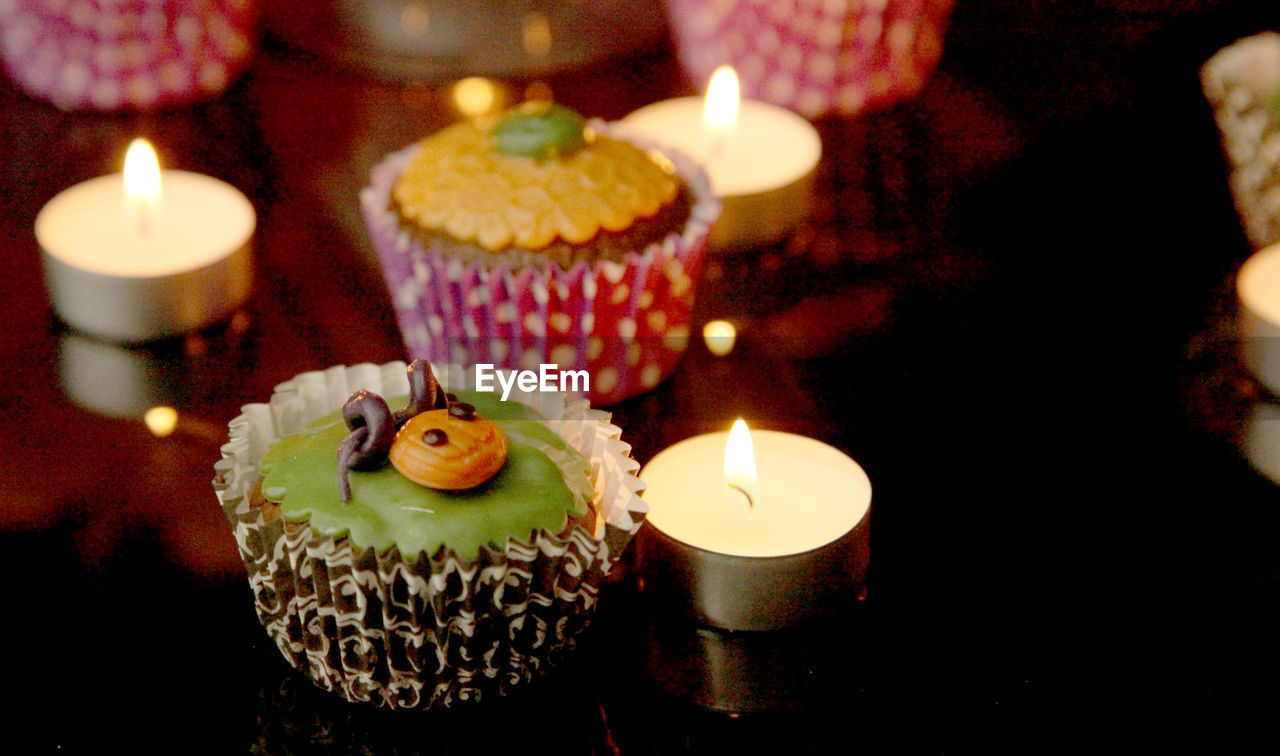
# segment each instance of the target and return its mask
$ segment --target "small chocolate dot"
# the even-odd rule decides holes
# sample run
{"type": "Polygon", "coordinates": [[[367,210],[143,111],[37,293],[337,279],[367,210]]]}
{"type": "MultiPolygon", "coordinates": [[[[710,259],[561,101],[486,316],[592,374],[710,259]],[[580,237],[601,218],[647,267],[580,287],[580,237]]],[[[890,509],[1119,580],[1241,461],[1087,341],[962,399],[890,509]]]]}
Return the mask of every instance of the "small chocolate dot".
{"type": "Polygon", "coordinates": [[[466,420],[470,420],[474,419],[476,410],[474,406],[468,403],[461,402],[450,404],[448,411],[449,415],[455,418],[466,420]]]}
{"type": "Polygon", "coordinates": [[[448,443],[448,437],[444,430],[432,428],[424,432],[423,437],[423,442],[430,446],[441,446],[448,443]]]}
{"type": "Polygon", "coordinates": [[[457,398],[456,394],[450,392],[446,394],[447,400],[451,403],[456,402],[458,398],[457,398]]]}

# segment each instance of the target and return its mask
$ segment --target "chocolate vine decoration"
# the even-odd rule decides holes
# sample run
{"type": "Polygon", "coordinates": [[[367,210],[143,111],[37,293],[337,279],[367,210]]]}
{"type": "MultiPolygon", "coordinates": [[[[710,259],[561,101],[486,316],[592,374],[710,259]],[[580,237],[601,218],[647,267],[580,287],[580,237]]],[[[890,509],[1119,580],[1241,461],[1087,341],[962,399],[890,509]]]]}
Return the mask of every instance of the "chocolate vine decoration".
{"type": "MultiPolygon", "coordinates": [[[[375,470],[386,462],[397,430],[411,418],[421,412],[433,409],[452,409],[453,395],[445,393],[435,377],[429,363],[421,359],[415,359],[406,367],[410,388],[410,396],[406,407],[392,414],[385,400],[376,393],[365,390],[356,391],[347,399],[342,408],[343,419],[350,432],[339,446],[337,454],[340,499],[345,503],[351,496],[348,470],[375,470]]],[[[453,406],[472,406],[459,403],[453,406]]]]}

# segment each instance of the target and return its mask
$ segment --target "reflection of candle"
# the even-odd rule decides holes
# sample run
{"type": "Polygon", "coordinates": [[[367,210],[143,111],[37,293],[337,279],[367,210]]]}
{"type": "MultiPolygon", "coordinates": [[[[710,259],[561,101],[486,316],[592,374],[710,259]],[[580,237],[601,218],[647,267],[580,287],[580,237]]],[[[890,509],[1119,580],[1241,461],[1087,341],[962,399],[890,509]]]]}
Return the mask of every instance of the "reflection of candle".
{"type": "Polygon", "coordinates": [[[151,406],[176,404],[180,398],[180,381],[175,380],[183,366],[182,354],[168,355],[151,349],[126,347],[67,331],[59,340],[59,375],[62,389],[75,404],[93,412],[112,417],[139,419],[151,406]]]}
{"type": "Polygon", "coordinates": [[[724,208],[711,236],[712,245],[723,250],[776,242],[804,219],[810,209],[813,174],[821,155],[821,139],[812,125],[791,111],[757,101],[739,101],[736,76],[727,66],[722,74],[719,70],[708,89],[706,98],[689,97],[672,99],[645,106],[622,119],[623,129],[657,143],[668,145],[699,160],[707,170],[714,192],[723,199],[724,208]]]}
{"type": "Polygon", "coordinates": [[[176,170],[159,171],[153,150],[133,147],[124,172],[92,179],[60,192],[39,212],[35,226],[52,305],[62,320],[84,333],[126,343],[144,342],[202,328],[231,314],[248,296],[252,274],[250,244],[256,221],[252,206],[240,191],[212,177],[176,170]]]}
{"type": "Polygon", "coordinates": [[[726,453],[731,433],[708,434],[683,441],[658,454],[641,472],[649,512],[640,545],[647,590],[672,594],[662,598],[685,606],[695,617],[712,625],[735,630],[769,629],[799,624],[858,596],[863,587],[867,568],[871,485],[864,471],[852,459],[826,444],[798,435],[757,430],[749,435],[755,456],[756,478],[726,453]],[[750,505],[739,489],[751,493],[750,505]]]}
{"type": "Polygon", "coordinates": [[[1252,466],[1274,483],[1280,486],[1280,406],[1269,402],[1253,402],[1244,424],[1242,436],[1239,444],[1252,466]]]}
{"type": "Polygon", "coordinates": [[[1240,349],[1242,361],[1271,392],[1280,395],[1280,243],[1261,250],[1245,261],[1237,276],[1238,319],[1240,336],[1240,349]]]}

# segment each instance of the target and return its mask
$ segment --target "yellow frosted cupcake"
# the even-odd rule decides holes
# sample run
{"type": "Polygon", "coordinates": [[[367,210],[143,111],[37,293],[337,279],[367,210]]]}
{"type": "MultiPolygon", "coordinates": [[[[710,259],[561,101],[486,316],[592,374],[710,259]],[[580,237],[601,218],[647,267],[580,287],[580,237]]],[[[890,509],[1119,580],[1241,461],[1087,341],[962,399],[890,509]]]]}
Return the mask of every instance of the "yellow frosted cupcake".
{"type": "Polygon", "coordinates": [[[386,277],[409,355],[430,360],[537,370],[543,363],[589,374],[592,401],[610,403],[652,388],[673,370],[686,346],[695,286],[710,229],[720,210],[703,170],[686,158],[622,139],[608,123],[581,120],[573,111],[547,103],[530,103],[497,116],[455,124],[385,159],[372,173],[372,184],[361,195],[363,212],[386,277]]]}

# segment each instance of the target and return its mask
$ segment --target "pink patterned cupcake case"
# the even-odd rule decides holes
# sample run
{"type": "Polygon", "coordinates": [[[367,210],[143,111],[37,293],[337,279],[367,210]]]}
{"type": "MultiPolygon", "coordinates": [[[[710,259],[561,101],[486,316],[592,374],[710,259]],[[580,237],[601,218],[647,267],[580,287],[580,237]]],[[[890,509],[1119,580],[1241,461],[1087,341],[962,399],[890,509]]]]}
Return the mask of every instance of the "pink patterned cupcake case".
{"type": "Polygon", "coordinates": [[[743,96],[783,106],[810,118],[836,114],[850,115],[909,99],[919,92],[941,58],[946,24],[955,0],[666,0],[679,59],[694,81],[704,85],[718,65],[731,64],[739,74],[743,96]]]}
{"type": "MultiPolygon", "coordinates": [[[[594,404],[611,404],[652,389],[674,371],[688,343],[695,290],[710,230],[721,210],[704,170],[683,155],[667,153],[677,171],[695,196],[686,228],[643,250],[628,252],[624,262],[577,263],[567,270],[553,263],[538,267],[501,264],[488,268],[481,262],[468,263],[426,247],[402,227],[399,217],[390,209],[391,188],[419,149],[414,145],[388,156],[372,170],[371,185],[361,192],[362,211],[387,282],[408,356],[436,362],[468,365],[491,364],[501,368],[538,371],[541,365],[555,365],[562,371],[585,371],[589,377],[588,397],[594,404]]],[[[594,120],[591,127],[609,133],[611,126],[594,120]]]]}
{"type": "Polygon", "coordinates": [[[0,56],[11,79],[28,94],[67,110],[119,111],[152,109],[185,104],[219,95],[249,63],[255,50],[258,0],[0,0],[0,56]]]}

